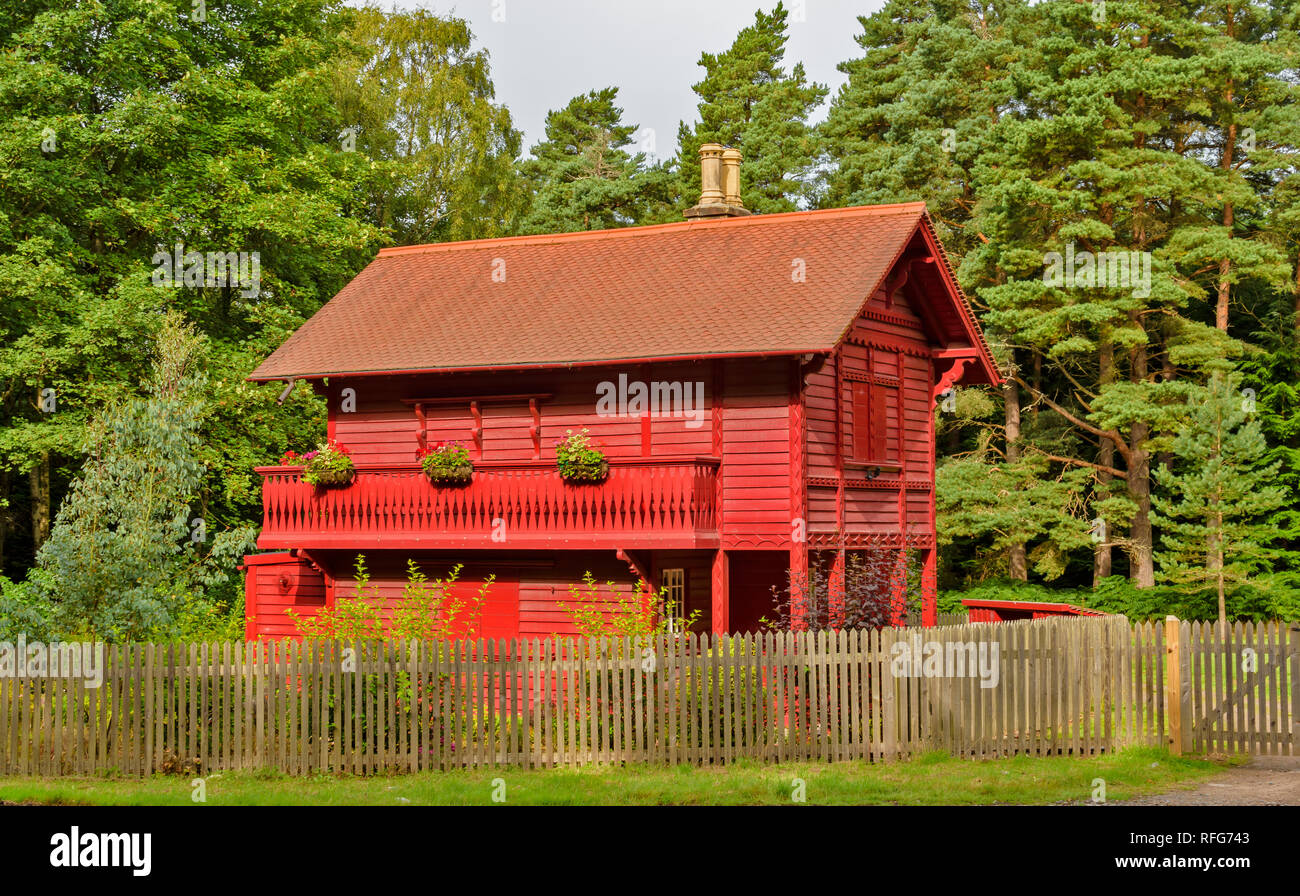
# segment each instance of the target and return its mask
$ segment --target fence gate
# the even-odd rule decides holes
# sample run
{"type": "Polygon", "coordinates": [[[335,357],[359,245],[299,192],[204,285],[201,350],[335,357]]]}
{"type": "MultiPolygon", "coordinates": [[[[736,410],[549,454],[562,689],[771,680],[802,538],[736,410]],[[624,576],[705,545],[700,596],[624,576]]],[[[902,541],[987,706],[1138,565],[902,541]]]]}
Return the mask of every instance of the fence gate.
{"type": "Polygon", "coordinates": [[[1223,628],[1216,622],[1182,622],[1179,635],[1183,682],[1181,702],[1184,716],[1183,747],[1192,752],[1249,753],[1271,755],[1295,755],[1300,736],[1300,626],[1286,623],[1236,623],[1223,628]]]}

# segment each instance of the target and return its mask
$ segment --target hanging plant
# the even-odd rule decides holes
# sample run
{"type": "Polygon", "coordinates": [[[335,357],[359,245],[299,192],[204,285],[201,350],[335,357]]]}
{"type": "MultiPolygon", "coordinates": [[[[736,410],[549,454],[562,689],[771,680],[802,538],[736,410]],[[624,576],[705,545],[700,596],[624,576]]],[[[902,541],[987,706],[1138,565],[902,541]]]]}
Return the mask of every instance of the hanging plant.
{"type": "Polygon", "coordinates": [[[302,455],[302,481],[320,487],[347,485],[352,481],[355,471],[355,466],[345,446],[330,441],[321,445],[315,450],[302,455]]]}
{"type": "Polygon", "coordinates": [[[422,469],[433,483],[450,485],[467,483],[472,479],[473,467],[468,450],[465,446],[454,442],[439,442],[432,446],[417,449],[416,456],[420,461],[422,469]]]}
{"type": "Polygon", "coordinates": [[[556,453],[557,467],[562,478],[571,482],[598,482],[605,479],[609,472],[609,463],[604,453],[589,444],[589,434],[586,428],[576,434],[571,430],[567,431],[566,436],[556,444],[556,453]]]}

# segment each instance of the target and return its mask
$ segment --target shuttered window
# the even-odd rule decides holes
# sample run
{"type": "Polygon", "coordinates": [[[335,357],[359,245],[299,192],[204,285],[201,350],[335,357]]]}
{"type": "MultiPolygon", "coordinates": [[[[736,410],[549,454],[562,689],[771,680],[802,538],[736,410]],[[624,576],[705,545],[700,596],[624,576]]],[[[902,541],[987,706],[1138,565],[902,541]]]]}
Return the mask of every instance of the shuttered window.
{"type": "Polygon", "coordinates": [[[891,406],[897,407],[897,387],[876,382],[854,381],[850,383],[852,388],[852,432],[851,460],[861,462],[885,462],[890,460],[889,419],[891,406]]]}

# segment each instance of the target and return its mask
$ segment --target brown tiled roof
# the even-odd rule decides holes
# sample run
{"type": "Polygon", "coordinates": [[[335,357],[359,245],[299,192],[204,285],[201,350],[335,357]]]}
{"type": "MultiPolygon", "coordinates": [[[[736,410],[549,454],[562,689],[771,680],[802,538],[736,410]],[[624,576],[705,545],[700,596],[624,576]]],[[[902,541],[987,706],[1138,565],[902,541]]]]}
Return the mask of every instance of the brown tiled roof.
{"type": "MultiPolygon", "coordinates": [[[[387,249],[258,367],[249,379],[263,380],[345,374],[564,365],[657,359],[831,351],[904,249],[922,234],[937,248],[923,203],[902,204],[682,222],[625,229],[484,240],[387,249]],[[801,282],[791,274],[801,263],[806,278],[801,282]]],[[[956,289],[945,262],[942,291],[950,295],[930,314],[941,339],[979,345],[985,367],[993,364],[964,299],[956,289]]]]}

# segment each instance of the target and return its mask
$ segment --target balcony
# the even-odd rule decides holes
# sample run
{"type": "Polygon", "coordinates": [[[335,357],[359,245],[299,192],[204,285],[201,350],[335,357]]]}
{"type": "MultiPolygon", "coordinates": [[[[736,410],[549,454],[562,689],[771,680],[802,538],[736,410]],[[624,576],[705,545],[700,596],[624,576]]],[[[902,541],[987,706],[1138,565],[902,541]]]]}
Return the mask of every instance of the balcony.
{"type": "Polygon", "coordinates": [[[466,548],[489,549],[521,549],[712,548],[718,545],[715,490],[719,461],[713,457],[611,459],[609,477],[599,484],[573,484],[563,481],[552,463],[476,461],[472,482],[463,486],[435,486],[417,465],[358,465],[354,481],[347,487],[317,488],[301,481],[299,467],[262,467],[264,516],[258,546],[262,549],[416,549],[466,548]]]}

